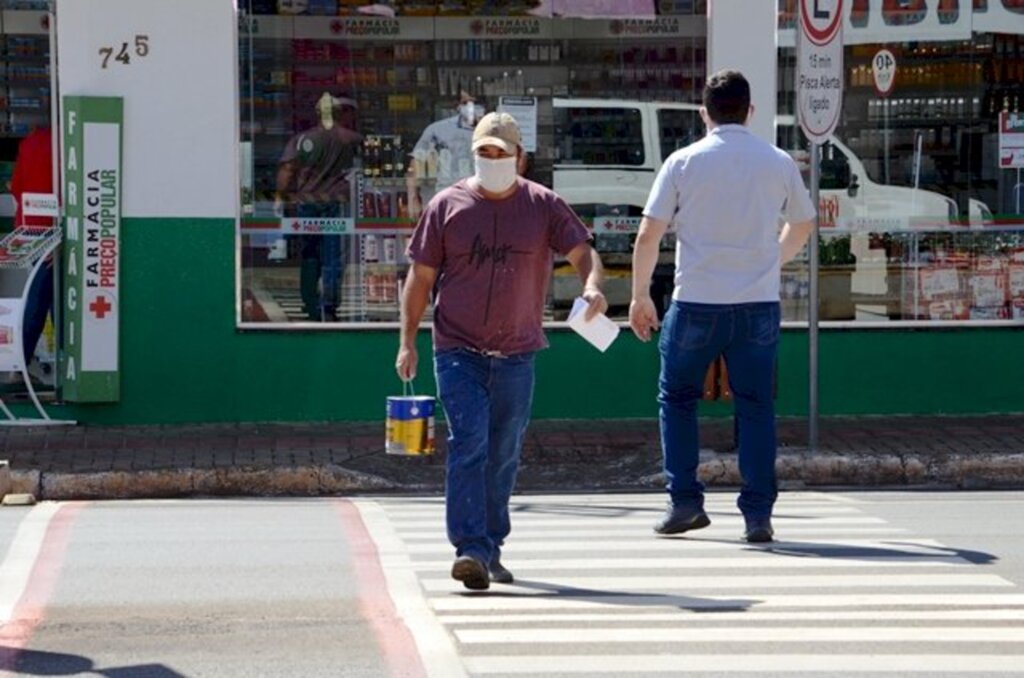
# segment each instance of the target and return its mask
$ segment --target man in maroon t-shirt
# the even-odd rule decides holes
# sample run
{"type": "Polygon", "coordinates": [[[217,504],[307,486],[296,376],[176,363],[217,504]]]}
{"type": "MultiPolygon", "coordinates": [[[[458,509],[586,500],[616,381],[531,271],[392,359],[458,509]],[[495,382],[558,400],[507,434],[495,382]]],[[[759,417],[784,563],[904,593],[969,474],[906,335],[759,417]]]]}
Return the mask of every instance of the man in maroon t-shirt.
{"type": "MultiPolygon", "coordinates": [[[[328,218],[349,217],[353,215],[351,199],[355,159],[364,137],[356,131],[356,101],[346,96],[335,97],[325,92],[317,103],[318,124],[295,135],[289,140],[279,161],[275,210],[278,214],[309,218],[328,218]]],[[[305,314],[314,321],[335,321],[337,309],[342,300],[341,291],[351,236],[332,234],[300,233],[297,237],[301,258],[300,273],[300,293],[305,314]]]]}
{"type": "Polygon", "coordinates": [[[436,288],[433,338],[438,392],[449,426],[446,493],[446,527],[457,556],[450,574],[470,589],[487,589],[491,581],[511,583],[513,576],[500,562],[500,549],[510,530],[508,503],[513,488],[533,394],[535,352],[548,346],[541,326],[554,252],[564,256],[576,269],[584,285],[583,297],[588,301],[587,318],[608,309],[601,288],[603,273],[600,259],[589,243],[590,234],[569,206],[550,189],[517,176],[517,164],[523,153],[518,125],[507,113],[490,113],[477,124],[473,136],[475,174],[438,193],[427,206],[418,223],[407,251],[412,264],[403,291],[401,342],[396,363],[397,374],[406,382],[416,375],[418,359],[414,338],[432,290],[436,288]]]}

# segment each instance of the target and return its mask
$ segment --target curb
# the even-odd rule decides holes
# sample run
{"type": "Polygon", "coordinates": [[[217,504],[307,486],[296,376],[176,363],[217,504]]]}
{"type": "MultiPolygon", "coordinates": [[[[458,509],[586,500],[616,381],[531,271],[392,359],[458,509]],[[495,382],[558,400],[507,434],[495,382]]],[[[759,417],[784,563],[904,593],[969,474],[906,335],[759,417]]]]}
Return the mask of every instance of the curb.
{"type": "MultiPolygon", "coordinates": [[[[33,494],[41,500],[132,499],[210,496],[315,496],[367,492],[442,492],[444,464],[438,464],[431,478],[415,484],[334,465],[267,468],[237,468],[212,470],[180,469],[78,473],[68,472],[11,471],[12,492],[33,494]]],[[[779,454],[776,466],[780,488],[793,490],[814,487],[843,486],[882,488],[1024,489],[1024,454],[872,455],[814,455],[804,452],[779,454]]],[[[647,462],[641,472],[627,470],[615,480],[593,475],[598,460],[591,459],[585,475],[579,472],[581,462],[535,464],[520,476],[518,491],[656,490],[664,486],[661,474],[647,462]],[[576,486],[566,483],[565,478],[576,478],[576,486]]],[[[699,469],[700,479],[710,487],[737,487],[741,482],[736,455],[704,451],[699,469]]]]}

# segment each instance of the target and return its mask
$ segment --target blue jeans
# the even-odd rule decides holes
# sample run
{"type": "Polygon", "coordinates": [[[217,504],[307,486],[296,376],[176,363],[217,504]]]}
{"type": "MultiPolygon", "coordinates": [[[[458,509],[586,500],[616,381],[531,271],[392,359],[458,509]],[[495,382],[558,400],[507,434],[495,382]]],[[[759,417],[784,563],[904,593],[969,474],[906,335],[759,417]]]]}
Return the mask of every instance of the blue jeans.
{"type": "MultiPolygon", "coordinates": [[[[305,313],[313,320],[332,321],[340,301],[341,285],[348,253],[350,236],[331,234],[302,234],[298,236],[301,259],[300,278],[300,292],[305,313]],[[318,282],[322,288],[322,296],[318,288],[318,282]]],[[[301,203],[296,206],[296,216],[307,218],[330,218],[345,216],[345,205],[338,203],[301,203]]]]}
{"type": "Polygon", "coordinates": [[[47,316],[53,314],[54,288],[54,269],[52,259],[43,263],[28,293],[25,311],[22,336],[25,366],[30,364],[41,335],[44,329],[47,316]]]}
{"type": "Polygon", "coordinates": [[[446,492],[446,520],[448,537],[459,555],[468,555],[487,563],[500,556],[500,549],[510,531],[509,501],[515,482],[523,438],[530,416],[534,382],[534,352],[505,357],[489,357],[464,348],[439,351],[434,357],[438,392],[448,423],[448,442],[446,492]]]}
{"type": "Polygon", "coordinates": [[[773,397],[774,373],[780,327],[780,311],[778,302],[714,305],[674,301],[665,317],[659,341],[661,368],[659,383],[660,424],[667,488],[673,505],[703,508],[703,485],[698,481],[699,443],[697,411],[708,366],[720,355],[724,354],[738,422],[738,456],[743,485],[737,504],[745,517],[769,517],[777,495],[775,468],[776,452],[776,426],[773,397]]]}

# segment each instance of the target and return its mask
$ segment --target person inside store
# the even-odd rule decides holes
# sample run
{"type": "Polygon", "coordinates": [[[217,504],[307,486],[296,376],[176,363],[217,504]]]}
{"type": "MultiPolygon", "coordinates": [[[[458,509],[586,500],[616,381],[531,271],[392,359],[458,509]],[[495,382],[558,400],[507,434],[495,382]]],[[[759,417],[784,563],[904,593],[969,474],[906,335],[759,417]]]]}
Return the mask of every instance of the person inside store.
{"type": "MultiPolygon", "coordinates": [[[[316,104],[317,124],[293,136],[288,142],[279,161],[276,179],[275,214],[280,217],[294,217],[315,219],[349,217],[353,216],[353,196],[355,166],[363,138],[356,130],[356,102],[348,96],[335,96],[325,91],[316,104]]],[[[295,237],[300,256],[300,292],[304,313],[313,321],[334,321],[339,304],[348,250],[348,236],[318,233],[301,233],[295,237]]]]}
{"type": "Polygon", "coordinates": [[[454,113],[428,125],[421,134],[411,153],[407,178],[407,198],[411,218],[417,218],[430,198],[459,180],[472,175],[474,161],[471,146],[474,127],[484,114],[484,106],[466,91],[461,91],[457,100],[453,102],[454,113]]]}
{"type": "Polygon", "coordinates": [[[658,173],[645,207],[633,255],[632,296],[629,313],[630,326],[640,341],[648,342],[660,323],[649,290],[661,239],[671,226],[677,238],[675,281],[671,304],[660,327],[659,409],[664,471],[671,504],[654,529],[658,534],[678,534],[710,525],[704,506],[704,489],[697,477],[699,454],[697,409],[708,367],[720,354],[725,358],[738,421],[739,463],[743,482],[737,504],[745,520],[745,541],[766,543],[774,538],[771,516],[776,497],[776,426],[773,396],[773,381],[780,326],[780,265],[793,259],[807,243],[816,212],[795,162],[787,153],[753,135],[747,127],[753,114],[749,83],[739,71],[725,70],[710,76],[704,89],[701,115],[708,129],[706,137],[669,155],[658,173]],[[786,221],[780,233],[779,217],[786,221]]]}
{"type": "MultiPolygon", "coordinates": [[[[39,126],[28,134],[19,144],[11,184],[11,193],[15,202],[15,227],[47,227],[55,225],[52,217],[24,215],[22,197],[24,193],[53,194],[52,132],[50,126],[39,126]]],[[[33,281],[27,296],[22,333],[25,366],[34,373],[32,360],[48,316],[52,317],[54,300],[54,264],[51,256],[42,266],[33,281]]]]}
{"type": "Polygon", "coordinates": [[[446,485],[446,522],[448,536],[457,553],[450,575],[470,590],[488,589],[490,582],[511,583],[514,576],[501,564],[501,548],[510,531],[509,500],[514,485],[533,396],[535,354],[547,346],[542,324],[554,253],[562,255],[573,265],[582,281],[588,319],[606,310],[601,260],[590,244],[590,233],[566,202],[548,188],[517,175],[517,165],[523,154],[520,130],[514,118],[505,113],[489,113],[477,125],[472,136],[475,173],[437,194],[427,205],[413,233],[406,253],[412,264],[403,289],[401,333],[395,368],[401,380],[411,381],[417,373],[418,355],[415,341],[420,321],[435,288],[433,335],[434,364],[438,393],[449,426],[446,485]]]}

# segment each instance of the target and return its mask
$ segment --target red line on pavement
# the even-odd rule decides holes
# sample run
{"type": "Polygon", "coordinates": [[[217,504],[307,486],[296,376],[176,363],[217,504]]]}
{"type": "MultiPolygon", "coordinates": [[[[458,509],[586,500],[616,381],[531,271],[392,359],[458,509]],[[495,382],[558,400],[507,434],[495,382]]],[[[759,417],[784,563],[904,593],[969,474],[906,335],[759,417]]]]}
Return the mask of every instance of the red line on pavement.
{"type": "Polygon", "coordinates": [[[348,499],[333,502],[342,519],[342,524],[352,555],[352,565],[358,588],[358,597],[361,613],[372,629],[392,676],[407,678],[426,676],[426,672],[409,629],[398,614],[389,593],[375,544],[364,524],[357,508],[348,499]]]}
{"type": "Polygon", "coordinates": [[[87,502],[63,504],[50,520],[39,552],[33,565],[26,588],[14,609],[10,622],[0,627],[0,671],[13,671],[20,651],[27,645],[34,631],[43,620],[46,607],[58,581],[69,541],[72,524],[87,502]]]}

